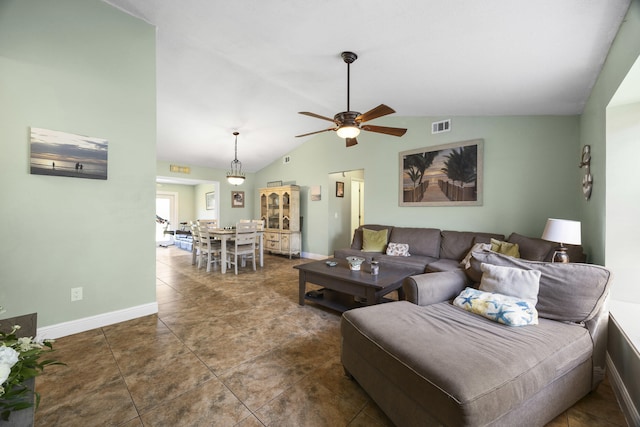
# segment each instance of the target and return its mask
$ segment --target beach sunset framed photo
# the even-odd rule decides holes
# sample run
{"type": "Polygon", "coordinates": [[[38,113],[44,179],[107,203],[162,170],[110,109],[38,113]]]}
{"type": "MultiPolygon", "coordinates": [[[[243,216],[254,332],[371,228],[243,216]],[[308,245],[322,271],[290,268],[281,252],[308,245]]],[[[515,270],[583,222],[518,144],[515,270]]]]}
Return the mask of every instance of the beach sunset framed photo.
{"type": "Polygon", "coordinates": [[[108,140],[100,138],[80,135],[58,131],[32,127],[30,131],[30,174],[46,175],[105,180],[107,179],[108,140]]]}
{"type": "Polygon", "coordinates": [[[481,138],[442,145],[411,150],[399,153],[399,206],[471,206],[482,205],[483,149],[484,142],[481,138]]]}

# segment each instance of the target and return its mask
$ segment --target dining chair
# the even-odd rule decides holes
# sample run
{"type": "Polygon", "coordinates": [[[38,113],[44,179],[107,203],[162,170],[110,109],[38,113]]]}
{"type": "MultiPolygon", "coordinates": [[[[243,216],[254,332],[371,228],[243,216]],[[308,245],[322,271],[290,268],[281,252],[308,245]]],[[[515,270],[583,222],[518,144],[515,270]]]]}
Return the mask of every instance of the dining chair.
{"type": "Polygon", "coordinates": [[[216,219],[198,219],[196,223],[200,226],[205,226],[208,228],[218,228],[218,220],[216,219]]]}
{"type": "Polygon", "coordinates": [[[238,221],[241,223],[249,223],[256,224],[257,226],[257,231],[264,231],[264,225],[265,221],[261,219],[242,219],[238,221]]]}
{"type": "Polygon", "coordinates": [[[211,272],[211,264],[217,264],[219,261],[222,262],[221,255],[221,244],[220,240],[217,240],[211,235],[207,226],[202,225],[198,227],[200,242],[200,255],[198,258],[198,268],[201,268],[202,260],[206,257],[207,272],[211,272]]]}
{"type": "Polygon", "coordinates": [[[192,265],[195,265],[197,260],[199,257],[201,251],[199,231],[198,226],[196,221],[190,221],[190,227],[192,239],[192,265]]]}
{"type": "Polygon", "coordinates": [[[236,224],[235,235],[233,241],[228,244],[227,251],[227,260],[226,260],[228,267],[234,265],[236,276],[238,273],[238,266],[239,258],[243,264],[249,257],[252,262],[253,270],[256,271],[256,258],[257,224],[249,222],[240,222],[236,224]]]}

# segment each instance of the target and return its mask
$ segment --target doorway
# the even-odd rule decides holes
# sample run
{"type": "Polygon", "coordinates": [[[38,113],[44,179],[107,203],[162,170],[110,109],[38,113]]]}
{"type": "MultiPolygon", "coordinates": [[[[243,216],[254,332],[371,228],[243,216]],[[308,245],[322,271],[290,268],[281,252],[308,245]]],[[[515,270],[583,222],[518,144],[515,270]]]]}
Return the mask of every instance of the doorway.
{"type": "Polygon", "coordinates": [[[174,243],[172,234],[168,234],[168,230],[175,230],[178,220],[178,215],[177,211],[178,205],[178,194],[173,192],[156,192],[156,227],[155,236],[156,244],[166,246],[174,243]]]}
{"type": "Polygon", "coordinates": [[[328,205],[329,213],[328,230],[328,246],[329,254],[332,254],[334,250],[350,246],[352,237],[355,229],[364,222],[364,169],[355,170],[331,173],[329,176],[330,187],[332,190],[328,205]],[[344,189],[338,192],[338,188],[344,189]],[[334,194],[333,192],[334,187],[336,189],[334,194]]]}
{"type": "Polygon", "coordinates": [[[355,229],[364,224],[364,180],[357,178],[353,178],[351,182],[351,232],[353,233],[355,229]]]}

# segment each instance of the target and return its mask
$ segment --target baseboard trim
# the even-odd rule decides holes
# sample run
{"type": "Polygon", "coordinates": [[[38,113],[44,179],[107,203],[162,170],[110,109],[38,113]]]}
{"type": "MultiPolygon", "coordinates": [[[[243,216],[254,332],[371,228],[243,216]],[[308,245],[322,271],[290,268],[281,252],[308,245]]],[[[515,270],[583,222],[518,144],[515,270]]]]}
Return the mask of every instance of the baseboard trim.
{"type": "Polygon", "coordinates": [[[640,426],[640,415],[637,410],[630,395],[627,390],[621,377],[608,353],[606,355],[606,362],[610,384],[612,388],[627,422],[631,426],[640,426]]]}
{"type": "Polygon", "coordinates": [[[141,305],[106,313],[43,327],[38,329],[37,335],[38,339],[55,339],[74,334],[114,324],[157,313],[158,311],[158,306],[157,302],[141,305]]]}
{"type": "Polygon", "coordinates": [[[327,255],[323,255],[305,252],[302,252],[301,254],[301,258],[304,258],[318,260],[322,260],[328,258],[328,256],[327,255]]]}

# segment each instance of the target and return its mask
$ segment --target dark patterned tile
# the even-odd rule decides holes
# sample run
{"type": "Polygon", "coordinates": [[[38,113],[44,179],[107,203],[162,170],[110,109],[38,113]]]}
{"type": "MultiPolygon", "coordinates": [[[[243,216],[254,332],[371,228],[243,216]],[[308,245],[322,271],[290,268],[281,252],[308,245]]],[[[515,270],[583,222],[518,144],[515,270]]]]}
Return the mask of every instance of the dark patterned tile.
{"type": "Polygon", "coordinates": [[[124,381],[120,378],[114,381],[104,384],[100,388],[81,394],[70,394],[56,400],[43,400],[39,408],[36,412],[36,426],[48,426],[83,427],[91,425],[100,426],[117,426],[135,419],[138,415],[124,381]]]}
{"type": "MultiPolygon", "coordinates": [[[[140,370],[124,376],[125,381],[135,404],[139,411],[162,404],[198,386],[213,377],[212,373],[196,356],[189,352],[185,355],[175,358],[171,364],[150,364],[140,370]]],[[[171,353],[171,348],[166,350],[171,353]]]]}
{"type": "Polygon", "coordinates": [[[196,426],[214,425],[233,426],[252,415],[242,402],[217,379],[211,379],[168,401],[143,413],[141,418],[145,426],[169,426],[176,427],[183,426],[187,427],[196,426]]]}

